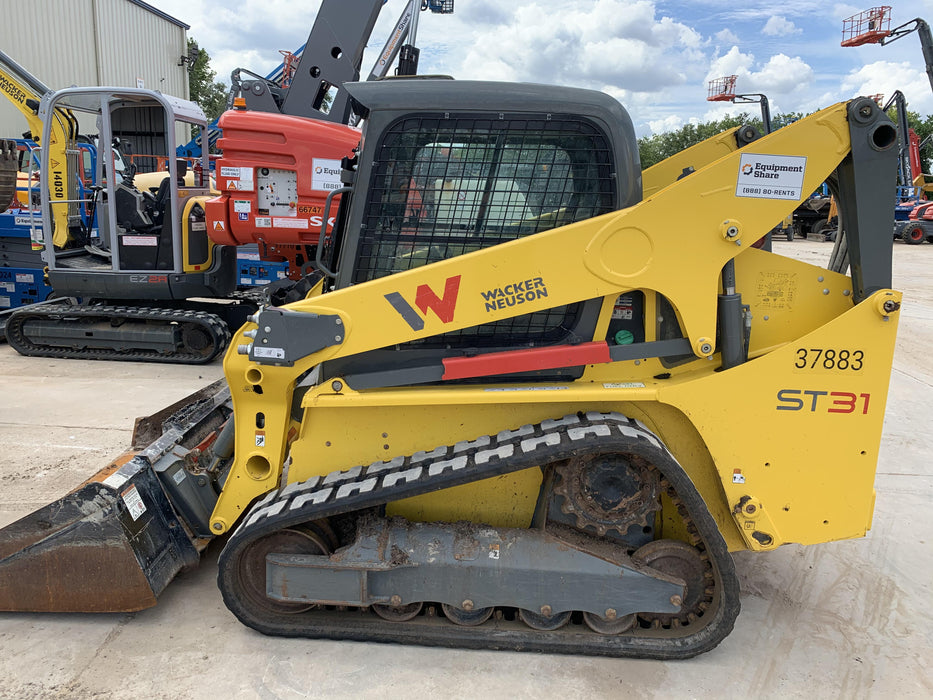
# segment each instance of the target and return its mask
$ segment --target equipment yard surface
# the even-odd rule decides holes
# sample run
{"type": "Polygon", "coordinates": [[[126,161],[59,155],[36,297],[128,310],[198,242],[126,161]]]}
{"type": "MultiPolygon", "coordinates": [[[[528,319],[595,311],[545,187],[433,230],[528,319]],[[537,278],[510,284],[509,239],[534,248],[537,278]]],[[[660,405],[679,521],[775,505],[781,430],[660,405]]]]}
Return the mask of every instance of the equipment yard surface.
{"type": "MultiPolygon", "coordinates": [[[[689,661],[671,662],[608,659],[265,637],[242,625],[224,606],[215,580],[220,543],[213,544],[196,570],[183,573],[163,592],[156,607],[136,614],[0,614],[0,698],[274,698],[443,697],[447,698],[646,697],[933,697],[933,613],[928,602],[933,581],[933,435],[928,427],[933,380],[933,281],[933,245],[910,246],[894,242],[894,288],[905,293],[875,489],[877,494],[873,526],[867,538],[805,547],[790,544],[770,553],[739,552],[734,558],[742,586],[742,610],[733,633],[716,649],[689,661]]],[[[1,345],[0,360],[0,528],[73,489],[128,446],[135,417],[151,414],[223,375],[220,360],[203,367],[26,358],[1,345]]],[[[800,240],[775,243],[775,250],[819,265],[828,257],[832,244],[800,240]]]]}

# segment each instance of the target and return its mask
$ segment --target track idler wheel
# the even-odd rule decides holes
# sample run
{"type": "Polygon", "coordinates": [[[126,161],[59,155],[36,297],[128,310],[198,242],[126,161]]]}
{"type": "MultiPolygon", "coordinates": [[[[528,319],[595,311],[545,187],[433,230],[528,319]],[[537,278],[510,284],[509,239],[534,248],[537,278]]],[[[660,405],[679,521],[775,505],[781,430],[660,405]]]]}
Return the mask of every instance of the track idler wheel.
{"type": "Polygon", "coordinates": [[[490,607],[474,609],[471,606],[470,609],[458,607],[443,603],[442,608],[448,619],[455,624],[462,626],[477,626],[487,621],[493,614],[494,608],[490,607]]]}
{"type": "Polygon", "coordinates": [[[683,580],[686,586],[681,613],[654,613],[644,616],[648,621],[659,621],[662,626],[667,627],[675,623],[688,623],[695,620],[698,613],[702,614],[706,574],[706,565],[700,552],[695,548],[679,540],[655,540],[638,549],[631,557],[635,562],[683,580]]]}
{"type": "Polygon", "coordinates": [[[239,580],[239,588],[251,604],[269,613],[280,614],[296,614],[313,608],[314,604],[277,601],[266,596],[266,556],[273,553],[283,554],[321,555],[328,554],[330,549],[322,536],[308,529],[296,527],[279,530],[253,542],[240,558],[237,564],[236,576],[239,580]]]}

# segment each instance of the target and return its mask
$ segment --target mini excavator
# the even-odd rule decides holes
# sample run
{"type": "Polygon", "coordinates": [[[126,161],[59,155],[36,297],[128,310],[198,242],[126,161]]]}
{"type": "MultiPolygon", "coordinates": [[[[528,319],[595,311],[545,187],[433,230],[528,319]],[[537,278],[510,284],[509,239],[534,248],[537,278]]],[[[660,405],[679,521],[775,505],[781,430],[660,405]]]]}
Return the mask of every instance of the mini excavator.
{"type": "MultiPolygon", "coordinates": [[[[0,530],[0,609],[30,611],[129,611],[149,607],[178,571],[195,563],[210,540],[225,535],[217,579],[225,604],[244,624],[270,635],[666,659],[685,658],[710,650],[730,633],[741,604],[731,552],[862,537],[872,524],[873,485],[902,295],[891,288],[890,218],[897,161],[896,128],[871,99],[836,104],[764,137],[740,128],[642,173],[632,124],[621,104],[604,94],[576,88],[435,79],[396,79],[344,85],[364,123],[360,147],[344,155],[322,218],[336,220],[318,248],[320,279],[298,302],[257,310],[237,332],[224,359],[225,380],[138,424],[133,449],[67,497],[0,530]],[[825,180],[840,202],[842,229],[826,269],[755,247],[768,231],[825,180]]],[[[299,183],[327,175],[301,157],[285,166],[277,155],[265,165],[220,163],[256,180],[265,166],[299,183]]],[[[232,206],[221,197],[207,205],[207,221],[222,221],[232,206]]],[[[271,141],[244,129],[242,148],[258,154],[271,141]]]]}
{"type": "MultiPolygon", "coordinates": [[[[276,303],[303,296],[314,267],[323,205],[332,189],[339,189],[340,160],[359,142],[359,131],[349,126],[350,99],[339,86],[360,77],[362,55],[385,0],[323,0],[289,87],[281,87],[262,79],[234,81],[242,103],[251,108],[242,120],[220,120],[228,137],[217,144],[228,151],[225,165],[216,172],[230,210],[206,224],[205,207],[210,194],[208,153],[202,151],[189,174],[187,160],[174,158],[178,147],[192,129],[206,138],[209,126],[199,105],[142,88],[73,87],[53,92],[0,51],[0,85],[23,113],[43,144],[40,174],[42,221],[51,221],[52,236],[43,241],[41,229],[33,227],[34,243],[43,247],[49,283],[59,301],[15,309],[0,329],[14,350],[29,356],[203,364],[214,361],[224,350],[232,334],[264,299],[276,303]],[[240,279],[236,245],[256,244],[262,260],[289,263],[289,279],[260,290],[237,291],[240,279]],[[79,195],[76,140],[78,117],[97,126],[102,157],[89,195],[79,195]],[[134,156],[151,173],[106,178],[107,168],[117,154],[111,143],[127,135],[145,140],[146,152],[134,156]],[[295,164],[300,158],[314,164],[314,177],[295,181],[295,164]],[[314,118],[290,122],[286,115],[314,118]],[[290,139],[300,124],[300,142],[290,139]]],[[[401,56],[400,70],[412,75],[417,69],[418,50],[414,45],[417,19],[422,9],[447,15],[454,10],[452,0],[425,3],[409,0],[370,77],[379,78],[401,56]]],[[[6,196],[0,181],[0,202],[6,196]]]]}

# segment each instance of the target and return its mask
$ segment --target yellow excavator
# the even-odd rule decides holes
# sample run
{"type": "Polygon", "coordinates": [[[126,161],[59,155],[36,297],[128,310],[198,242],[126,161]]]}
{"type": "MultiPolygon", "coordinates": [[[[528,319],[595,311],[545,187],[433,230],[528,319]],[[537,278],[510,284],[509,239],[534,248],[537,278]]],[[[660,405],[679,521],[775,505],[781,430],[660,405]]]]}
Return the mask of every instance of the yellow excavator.
{"type": "MultiPolygon", "coordinates": [[[[54,108],[47,115],[41,99],[51,94],[51,90],[8,55],[0,51],[0,88],[8,99],[24,116],[34,139],[40,142],[45,121],[50,124],[49,139],[39,147],[47,151],[49,172],[49,197],[53,205],[53,239],[55,247],[65,247],[71,238],[70,227],[80,224],[77,185],[77,178],[68,176],[68,172],[79,172],[78,161],[80,153],[76,145],[79,124],[70,109],[54,108]]],[[[9,201],[4,195],[2,199],[5,205],[9,201]]]]}
{"type": "MultiPolygon", "coordinates": [[[[323,231],[317,267],[325,276],[300,302],[261,309],[238,331],[224,360],[225,380],[138,424],[132,450],[75,492],[0,531],[0,610],[133,611],[150,606],[179,569],[194,564],[211,539],[226,534],[217,581],[226,604],[241,621],[265,634],[614,656],[685,658],[710,650],[731,631],[741,603],[731,552],[861,537],[872,524],[873,488],[901,298],[891,287],[890,217],[896,166],[896,130],[873,100],[860,98],[837,104],[759,139],[744,128],[642,173],[632,123],[620,103],[602,93],[574,88],[432,79],[345,84],[364,126],[360,147],[341,161],[330,191],[341,195],[332,232],[323,231]],[[839,203],[842,227],[826,269],[755,247],[771,228],[827,179],[839,203]]],[[[284,162],[278,155],[271,167],[324,181],[326,163],[284,162]]]]}

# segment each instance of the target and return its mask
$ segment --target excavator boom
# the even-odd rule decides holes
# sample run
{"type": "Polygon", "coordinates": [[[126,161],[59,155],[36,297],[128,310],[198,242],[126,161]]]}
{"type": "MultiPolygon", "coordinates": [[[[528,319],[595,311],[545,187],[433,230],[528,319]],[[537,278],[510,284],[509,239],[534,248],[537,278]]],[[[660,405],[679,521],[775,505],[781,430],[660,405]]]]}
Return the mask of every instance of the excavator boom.
{"type": "MultiPolygon", "coordinates": [[[[39,144],[48,154],[49,181],[54,233],[53,238],[55,246],[64,247],[71,239],[70,226],[76,224],[80,219],[76,204],[77,194],[77,183],[74,177],[69,178],[69,170],[77,173],[77,159],[76,140],[78,133],[78,122],[69,110],[57,109],[47,116],[50,122],[49,138],[39,144]]],[[[43,120],[39,115],[42,98],[52,91],[9,56],[0,51],[0,88],[4,94],[20,111],[26,119],[34,139],[40,141],[43,133],[43,120]]]]}

